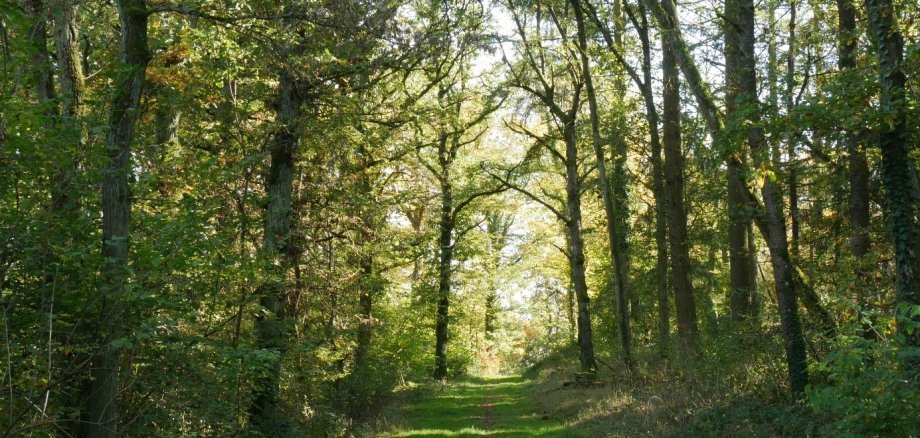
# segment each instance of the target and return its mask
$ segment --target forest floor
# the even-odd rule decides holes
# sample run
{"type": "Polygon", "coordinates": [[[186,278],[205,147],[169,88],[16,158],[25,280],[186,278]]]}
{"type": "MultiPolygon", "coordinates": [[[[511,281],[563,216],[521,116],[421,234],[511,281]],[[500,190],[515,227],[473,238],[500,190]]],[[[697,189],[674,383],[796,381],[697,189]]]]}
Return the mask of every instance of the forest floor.
{"type": "MultiPolygon", "coordinates": [[[[559,352],[517,377],[468,377],[448,384],[428,383],[406,391],[392,402],[376,426],[376,431],[359,436],[406,437],[631,437],[796,437],[815,436],[820,423],[805,406],[788,398],[786,388],[772,382],[782,381],[783,371],[769,355],[739,354],[737,350],[748,346],[727,343],[722,351],[709,353],[720,360],[711,362],[661,361],[651,353],[639,358],[640,366],[632,373],[606,366],[600,370],[593,385],[577,385],[572,382],[577,367],[570,351],[559,352]]],[[[607,363],[615,363],[613,358],[605,358],[607,363]]]]}
{"type": "Polygon", "coordinates": [[[474,437],[479,436],[502,437],[554,437],[573,436],[565,432],[563,424],[539,413],[534,397],[536,393],[533,382],[518,376],[504,377],[470,377],[460,381],[423,391],[418,397],[398,408],[393,430],[382,435],[386,437],[474,437]]]}

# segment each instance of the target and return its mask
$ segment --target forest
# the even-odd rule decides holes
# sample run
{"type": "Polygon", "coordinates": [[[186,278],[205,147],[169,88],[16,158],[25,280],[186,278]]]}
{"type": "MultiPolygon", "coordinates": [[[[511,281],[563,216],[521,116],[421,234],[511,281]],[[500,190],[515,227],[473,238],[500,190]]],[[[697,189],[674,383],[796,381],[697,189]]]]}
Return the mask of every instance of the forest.
{"type": "Polygon", "coordinates": [[[54,0],[0,0],[0,434],[4,437],[401,437],[405,436],[610,437],[662,436],[919,437],[920,411],[920,18],[917,0],[54,0]]]}

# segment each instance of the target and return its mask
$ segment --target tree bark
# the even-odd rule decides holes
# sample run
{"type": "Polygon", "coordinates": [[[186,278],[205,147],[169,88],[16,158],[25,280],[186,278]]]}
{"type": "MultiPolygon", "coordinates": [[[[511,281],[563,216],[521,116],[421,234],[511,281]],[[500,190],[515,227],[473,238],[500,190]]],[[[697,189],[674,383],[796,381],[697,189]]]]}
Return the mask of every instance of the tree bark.
{"type": "MultiPolygon", "coordinates": [[[[787,175],[789,206],[790,238],[789,243],[790,255],[794,261],[799,259],[800,211],[798,201],[798,167],[796,150],[797,136],[792,134],[787,140],[787,151],[788,159],[786,167],[787,175]]],[[[791,112],[795,104],[793,97],[796,83],[795,78],[795,62],[797,47],[796,31],[797,19],[797,0],[792,0],[789,4],[790,9],[789,18],[789,34],[787,42],[785,102],[787,114],[791,112]]],[[[779,170],[780,158],[775,157],[775,167],[779,170]]]]}
{"type": "MultiPolygon", "coordinates": [[[[893,244],[897,273],[896,277],[897,295],[896,313],[898,333],[904,338],[905,347],[920,347],[920,330],[910,330],[911,326],[920,323],[920,315],[911,314],[911,307],[920,305],[920,235],[918,228],[917,206],[920,201],[917,197],[912,180],[915,170],[910,154],[911,146],[908,139],[907,126],[906,76],[902,69],[903,55],[903,39],[897,25],[897,14],[890,0],[866,0],[870,28],[878,60],[878,69],[881,92],[879,102],[880,109],[885,118],[877,127],[877,139],[882,155],[882,182],[885,198],[885,212],[893,244]]],[[[915,380],[920,379],[920,357],[913,355],[905,358],[905,366],[915,380]]]]}
{"type": "MultiPolygon", "coordinates": [[[[487,214],[486,223],[490,246],[490,273],[489,289],[485,301],[485,319],[484,324],[485,338],[490,341],[495,341],[494,335],[497,328],[498,298],[498,286],[496,278],[501,268],[501,263],[502,251],[507,242],[508,235],[512,221],[510,217],[500,212],[491,212],[487,214]]],[[[489,344],[489,348],[493,347],[489,344]]]]}
{"type": "Polygon", "coordinates": [[[359,263],[360,275],[362,280],[359,284],[359,309],[360,321],[357,329],[356,344],[354,355],[354,369],[357,374],[366,377],[365,371],[368,367],[368,361],[373,333],[373,306],[374,298],[380,292],[379,282],[374,271],[374,257],[369,254],[363,254],[359,263]]]}
{"type": "MultiPolygon", "coordinates": [[[[666,356],[670,337],[670,328],[668,274],[669,261],[668,236],[668,192],[664,177],[661,139],[659,133],[659,117],[654,101],[654,96],[651,89],[652,77],[651,71],[652,65],[648,18],[644,5],[640,4],[641,16],[641,26],[639,26],[639,35],[642,48],[642,61],[643,85],[641,89],[645,106],[646,119],[649,126],[651,154],[650,159],[653,174],[652,183],[656,211],[655,228],[656,256],[656,275],[658,310],[659,352],[662,357],[666,356]]],[[[668,53],[672,75],[676,78],[676,73],[672,55],[668,53]]],[[[677,130],[679,135],[679,107],[677,113],[677,130]]],[[[679,136],[677,142],[679,148],[679,136]]]]}
{"type": "Polygon", "coordinates": [[[167,85],[160,85],[156,91],[157,99],[157,107],[155,113],[155,129],[156,151],[155,163],[158,167],[162,165],[169,147],[179,142],[178,133],[178,129],[182,113],[178,106],[178,93],[176,89],[167,85]]]}
{"type": "MultiPolygon", "coordinates": [[[[662,64],[664,88],[663,95],[663,116],[664,174],[665,184],[668,194],[668,204],[667,213],[671,261],[672,285],[674,289],[678,334],[684,344],[690,346],[695,345],[698,331],[697,314],[690,272],[689,243],[687,233],[687,216],[684,201],[684,178],[683,173],[684,161],[681,149],[680,112],[679,81],[677,60],[672,46],[664,40],[662,64]]],[[[669,0],[664,0],[662,4],[663,10],[676,23],[677,18],[675,4],[669,0]]]]}
{"type": "MultiPolygon", "coordinates": [[[[868,231],[870,217],[869,208],[869,170],[864,148],[860,136],[852,132],[847,132],[845,140],[848,152],[848,180],[850,187],[850,196],[848,204],[850,225],[851,229],[850,248],[853,255],[858,259],[862,259],[868,252],[871,243],[868,231]]],[[[858,38],[856,27],[856,18],[857,12],[855,6],[851,0],[837,0],[838,18],[837,44],[838,56],[838,69],[842,72],[847,72],[856,67],[857,46],[858,38]]]]}
{"type": "Polygon", "coordinates": [[[85,387],[84,398],[87,404],[82,424],[81,436],[112,438],[117,437],[117,394],[120,348],[112,343],[122,335],[121,304],[129,277],[129,225],[131,205],[129,182],[131,147],[149,56],[147,37],[147,8],[144,0],[119,0],[117,4],[121,27],[121,46],[120,75],[111,108],[102,186],[102,213],[103,237],[102,256],[104,263],[102,268],[103,280],[99,310],[98,349],[93,356],[91,368],[92,379],[85,387]]]}
{"type": "MultiPolygon", "coordinates": [[[[629,282],[631,265],[628,238],[630,230],[628,185],[630,181],[627,167],[628,155],[628,145],[625,135],[628,123],[625,116],[620,112],[614,112],[613,117],[613,126],[611,132],[611,158],[612,170],[608,177],[608,194],[611,200],[613,226],[617,232],[612,235],[611,245],[616,245],[616,252],[620,255],[614,265],[619,279],[615,284],[616,288],[617,300],[623,299],[624,305],[617,308],[625,307],[623,314],[635,320],[639,317],[641,301],[631,288],[629,282]]],[[[623,38],[626,29],[623,11],[623,0],[614,0],[612,5],[613,21],[613,44],[619,48],[624,47],[623,38]]],[[[614,101],[623,104],[626,92],[626,86],[623,75],[617,74],[612,77],[614,101]]],[[[632,338],[630,326],[626,324],[625,328],[628,339],[632,338]]],[[[624,328],[622,322],[620,328],[621,333],[624,328]]]]}
{"type": "Polygon", "coordinates": [[[47,47],[48,41],[47,23],[45,6],[42,0],[23,0],[23,9],[32,21],[27,35],[32,48],[30,59],[31,65],[31,79],[33,83],[38,104],[47,106],[45,115],[55,115],[54,107],[50,104],[56,98],[53,81],[53,72],[47,47]]]}
{"type": "MultiPolygon", "coordinates": [[[[368,202],[367,206],[362,207],[362,228],[359,232],[363,243],[359,262],[360,280],[358,284],[360,322],[357,329],[356,344],[354,355],[354,374],[361,378],[367,378],[368,364],[375,324],[373,313],[373,304],[383,287],[379,274],[375,269],[375,256],[374,245],[380,221],[380,215],[374,203],[368,202]]],[[[359,151],[361,162],[359,186],[363,194],[370,195],[373,190],[370,170],[372,159],[364,147],[360,147],[359,151]]]]}

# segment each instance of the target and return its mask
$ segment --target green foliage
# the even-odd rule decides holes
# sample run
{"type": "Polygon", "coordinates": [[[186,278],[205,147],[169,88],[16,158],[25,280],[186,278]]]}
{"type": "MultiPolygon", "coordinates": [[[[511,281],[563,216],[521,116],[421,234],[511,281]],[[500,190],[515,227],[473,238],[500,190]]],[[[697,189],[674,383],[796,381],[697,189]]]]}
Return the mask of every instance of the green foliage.
{"type": "MultiPolygon", "coordinates": [[[[906,356],[920,354],[920,349],[905,347],[898,340],[867,337],[857,335],[839,335],[832,350],[823,360],[812,365],[810,369],[820,380],[811,386],[807,394],[809,406],[826,419],[827,423],[821,427],[824,434],[836,436],[892,436],[897,435],[914,436],[920,434],[920,427],[915,414],[920,408],[920,391],[902,366],[906,356]]],[[[865,333],[867,320],[862,320],[857,332],[865,333]]],[[[874,326],[867,330],[877,330],[874,326]]]]}

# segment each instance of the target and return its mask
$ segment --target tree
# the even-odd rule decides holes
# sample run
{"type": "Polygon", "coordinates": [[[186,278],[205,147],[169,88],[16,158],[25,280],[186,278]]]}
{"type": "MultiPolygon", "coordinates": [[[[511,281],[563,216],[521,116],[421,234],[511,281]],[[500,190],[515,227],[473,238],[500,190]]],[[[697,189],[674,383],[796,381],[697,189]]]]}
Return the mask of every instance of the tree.
{"type": "MultiPolygon", "coordinates": [[[[733,320],[739,321],[751,315],[752,298],[755,294],[756,282],[756,250],[753,238],[752,223],[745,196],[747,188],[744,174],[748,153],[744,143],[757,144],[761,135],[756,129],[748,130],[748,141],[731,141],[732,153],[737,158],[728,161],[728,200],[727,204],[729,220],[728,238],[731,266],[731,287],[730,291],[732,316],[733,320]]],[[[748,115],[756,111],[752,106],[750,88],[756,86],[756,79],[748,58],[748,50],[753,51],[754,35],[748,35],[745,19],[754,12],[746,10],[748,5],[726,0],[725,5],[726,113],[731,119],[728,123],[731,127],[740,126],[748,115]]],[[[742,138],[744,134],[738,134],[737,138],[742,138]]]]}
{"type": "Polygon", "coordinates": [[[480,186],[474,184],[457,186],[456,161],[463,147],[479,142],[486,128],[481,126],[488,116],[497,109],[501,101],[495,93],[477,97],[477,90],[468,89],[468,57],[477,47],[468,43],[476,41],[468,38],[457,41],[451,49],[456,50],[455,61],[446,64],[444,75],[449,78],[457,77],[456,84],[444,83],[439,84],[436,99],[438,111],[443,113],[444,121],[436,126],[436,136],[432,146],[435,152],[435,159],[430,161],[417,153],[419,161],[438,182],[440,206],[438,241],[438,290],[434,378],[445,379],[448,373],[448,361],[447,352],[451,287],[455,246],[460,238],[473,228],[457,230],[458,218],[477,199],[496,194],[505,190],[504,184],[480,186]]]}
{"type": "MultiPolygon", "coordinates": [[[[884,189],[887,220],[893,244],[896,267],[897,302],[895,312],[897,318],[899,335],[903,336],[905,345],[914,348],[920,346],[920,333],[915,329],[918,319],[917,312],[910,310],[920,304],[920,258],[917,253],[920,243],[916,209],[918,204],[913,185],[915,166],[911,163],[910,154],[911,146],[907,139],[907,113],[905,84],[906,78],[902,69],[903,55],[903,39],[898,29],[895,12],[891,2],[886,0],[866,0],[866,7],[878,62],[880,93],[879,108],[884,114],[884,123],[878,128],[877,141],[882,154],[882,181],[884,189]]],[[[920,357],[908,355],[905,364],[914,377],[920,374],[920,357]]]]}
{"type": "MultiPolygon", "coordinates": [[[[578,308],[577,324],[580,368],[582,372],[593,373],[597,367],[594,353],[590,304],[585,275],[584,240],[582,234],[582,204],[581,199],[583,178],[579,170],[580,163],[576,124],[577,116],[582,103],[581,93],[584,87],[584,78],[579,74],[576,60],[570,58],[571,52],[553,53],[543,45],[542,34],[545,24],[538,13],[531,24],[524,13],[512,6],[511,10],[519,39],[518,49],[523,59],[518,66],[509,66],[512,84],[527,93],[544,106],[557,131],[544,137],[528,134],[536,140],[538,146],[545,148],[565,169],[565,213],[554,207],[522,188],[511,185],[515,189],[547,207],[565,224],[567,229],[568,253],[572,283],[578,308]],[[564,148],[561,153],[554,146],[557,138],[561,138],[564,148]],[[558,93],[556,86],[562,80],[564,90],[558,93]],[[527,28],[528,24],[533,25],[533,31],[527,28]],[[559,102],[563,98],[567,98],[568,102],[559,102]]],[[[556,30],[564,34],[560,23],[556,21],[556,30]]]]}
{"type": "Polygon", "coordinates": [[[489,252],[491,268],[490,272],[492,276],[489,282],[489,288],[485,301],[485,321],[484,328],[486,340],[493,341],[497,327],[498,299],[498,285],[496,280],[502,267],[502,250],[506,247],[514,217],[500,211],[491,211],[486,213],[485,220],[486,232],[489,238],[489,252]]]}
{"type": "Polygon", "coordinates": [[[98,303],[98,319],[102,324],[96,328],[97,351],[92,356],[91,380],[86,386],[83,397],[87,405],[80,434],[84,436],[105,437],[117,437],[117,414],[119,359],[122,342],[122,307],[130,277],[128,262],[129,252],[131,200],[129,182],[131,149],[141,96],[145,84],[146,68],[149,58],[147,34],[148,11],[144,0],[124,0],[117,3],[121,27],[121,69],[111,106],[106,146],[107,163],[103,171],[102,193],[103,237],[102,256],[104,260],[102,270],[104,280],[98,303]]]}
{"type": "MultiPolygon", "coordinates": [[[[804,292],[808,290],[797,268],[791,262],[789,256],[781,201],[775,181],[767,179],[761,191],[764,198],[764,206],[760,204],[751,192],[745,187],[747,205],[754,213],[754,221],[767,242],[770,249],[779,312],[782,325],[790,387],[793,393],[799,394],[804,391],[808,379],[804,336],[799,318],[796,291],[804,292]]],[[[723,118],[698,70],[673,17],[669,17],[662,7],[653,0],[646,0],[660,26],[697,101],[714,141],[719,141],[723,131],[723,118]]],[[[751,92],[751,87],[755,85],[753,63],[753,50],[748,50],[746,56],[742,49],[742,57],[739,61],[739,68],[745,69],[747,77],[741,77],[746,85],[747,103],[756,105],[756,94],[751,92]]],[[[753,16],[739,19],[734,31],[746,33],[748,39],[753,39],[753,16]]],[[[754,139],[756,147],[751,154],[765,153],[759,144],[758,132],[750,132],[748,142],[754,139]]],[[[753,14],[753,9],[742,4],[739,8],[739,15],[753,14]]],[[[725,161],[740,165],[738,156],[729,155],[725,161]]],[[[749,42],[747,47],[754,47],[749,42]]]]}
{"type": "Polygon", "coordinates": [[[623,241],[620,234],[625,231],[618,220],[614,198],[609,182],[600,130],[599,113],[596,94],[590,68],[584,13],[580,0],[571,0],[577,26],[578,51],[581,62],[581,74],[584,80],[589,109],[592,138],[598,176],[598,183],[605,211],[610,257],[613,267],[613,280],[615,287],[619,340],[622,350],[622,358],[627,369],[632,368],[631,333],[627,295],[627,286],[628,276],[623,241]]]}
{"type": "Polygon", "coordinates": [[[663,170],[661,137],[659,131],[659,123],[660,117],[655,103],[652,82],[652,74],[651,45],[649,35],[649,27],[645,7],[640,3],[640,11],[638,19],[632,8],[626,7],[626,13],[637,30],[642,50],[642,76],[627,62],[622,53],[622,44],[618,44],[610,29],[601,20],[595,7],[589,2],[585,2],[586,9],[590,12],[590,17],[599,29],[608,49],[630,77],[642,95],[649,132],[650,158],[652,177],[652,187],[655,200],[656,217],[655,222],[657,298],[658,311],[659,350],[662,355],[666,354],[670,330],[669,298],[670,294],[668,281],[669,275],[668,232],[668,202],[663,170]]]}

